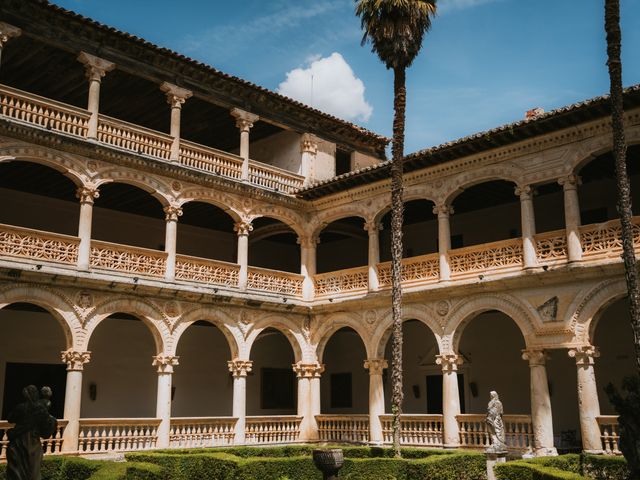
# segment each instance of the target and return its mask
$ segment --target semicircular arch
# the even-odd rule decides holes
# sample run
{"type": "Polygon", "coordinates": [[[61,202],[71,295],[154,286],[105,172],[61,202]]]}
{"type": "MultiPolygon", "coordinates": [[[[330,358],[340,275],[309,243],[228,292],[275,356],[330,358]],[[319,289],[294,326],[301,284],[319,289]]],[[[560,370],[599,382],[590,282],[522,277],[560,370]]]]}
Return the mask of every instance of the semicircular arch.
{"type": "Polygon", "coordinates": [[[246,336],[244,352],[246,359],[250,359],[251,351],[256,339],[260,333],[268,328],[272,328],[280,332],[286,337],[290,344],[294,354],[295,362],[306,360],[309,356],[304,354],[307,352],[306,343],[304,336],[295,323],[288,319],[275,315],[270,315],[257,322],[246,336]]]}
{"type": "Polygon", "coordinates": [[[239,345],[242,341],[241,334],[235,326],[235,322],[227,315],[213,308],[203,307],[198,307],[183,314],[173,329],[171,344],[167,345],[166,349],[170,355],[175,355],[179,343],[183,333],[192,325],[198,321],[204,321],[216,326],[224,336],[228,344],[231,356],[230,360],[239,357],[240,349],[239,345]]]}
{"type": "Polygon", "coordinates": [[[448,187],[444,192],[437,204],[451,205],[459,195],[467,189],[480,184],[495,181],[503,181],[513,183],[514,187],[520,184],[521,169],[511,166],[497,166],[495,167],[489,167],[473,171],[457,176],[449,182],[448,187]]]}
{"type": "Polygon", "coordinates": [[[322,363],[326,346],[333,335],[338,331],[344,328],[349,328],[355,331],[360,339],[367,355],[368,359],[371,353],[368,348],[370,336],[368,332],[363,326],[361,318],[358,315],[349,313],[334,314],[327,318],[323,318],[321,326],[313,333],[310,341],[311,345],[315,345],[316,356],[319,363],[322,363]]]}

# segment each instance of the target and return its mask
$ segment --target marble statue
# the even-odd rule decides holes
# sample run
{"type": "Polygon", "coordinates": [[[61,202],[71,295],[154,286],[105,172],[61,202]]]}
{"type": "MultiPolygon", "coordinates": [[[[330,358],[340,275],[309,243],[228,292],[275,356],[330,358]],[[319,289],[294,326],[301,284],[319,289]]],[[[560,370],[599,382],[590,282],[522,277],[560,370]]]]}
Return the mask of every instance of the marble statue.
{"type": "Polygon", "coordinates": [[[505,431],[503,419],[503,406],[496,391],[490,391],[490,400],[488,406],[486,422],[491,440],[491,444],[486,451],[494,453],[501,453],[507,451],[505,431]]]}

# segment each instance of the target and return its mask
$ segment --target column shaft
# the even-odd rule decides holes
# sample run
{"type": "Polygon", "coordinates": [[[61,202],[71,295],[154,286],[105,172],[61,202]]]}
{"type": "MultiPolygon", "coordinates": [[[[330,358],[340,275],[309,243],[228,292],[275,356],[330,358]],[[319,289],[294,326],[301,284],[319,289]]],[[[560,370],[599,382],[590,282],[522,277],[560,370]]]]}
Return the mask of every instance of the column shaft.
{"type": "Polygon", "coordinates": [[[438,231],[439,253],[439,277],[440,281],[446,281],[450,279],[451,274],[449,262],[449,251],[451,247],[450,224],[449,220],[450,214],[453,214],[453,208],[446,205],[442,205],[434,207],[434,212],[438,217],[438,231]]]}
{"type": "Polygon", "coordinates": [[[192,96],[192,92],[188,90],[166,82],[160,85],[160,90],[165,93],[167,101],[171,108],[170,125],[170,134],[173,140],[170,149],[169,156],[169,160],[173,162],[179,162],[180,158],[181,109],[184,102],[192,96]]]}
{"type": "Polygon", "coordinates": [[[369,291],[377,291],[379,288],[379,281],[378,277],[377,266],[380,262],[379,243],[379,233],[380,227],[379,223],[374,221],[365,223],[365,229],[368,233],[368,287],[369,291]]]}
{"type": "Polygon", "coordinates": [[[554,445],[552,411],[548,384],[548,380],[545,363],[547,356],[543,350],[527,350],[523,352],[523,359],[528,360],[530,367],[530,383],[531,405],[531,412],[534,435],[535,454],[538,456],[558,455],[554,445]]]}
{"type": "Polygon", "coordinates": [[[81,409],[82,387],[82,379],[83,365],[89,361],[90,356],[90,352],[78,352],[70,349],[62,352],[62,361],[67,363],[67,373],[64,403],[64,419],[68,422],[63,434],[63,438],[62,451],[66,453],[76,452],[78,450],[79,428],[79,424],[81,409]]]}
{"type": "Polygon", "coordinates": [[[536,227],[535,222],[535,214],[533,204],[533,190],[528,186],[516,188],[516,195],[520,196],[521,208],[521,224],[523,247],[523,264],[524,268],[532,268],[537,266],[537,260],[535,240],[536,227]]]}
{"type": "Polygon", "coordinates": [[[157,434],[158,435],[157,448],[169,448],[171,409],[171,399],[172,373],[167,373],[163,372],[158,374],[157,399],[156,414],[156,418],[160,419],[160,423],[157,434]]]}
{"type": "Polygon", "coordinates": [[[241,445],[245,443],[246,437],[246,376],[252,369],[252,361],[239,359],[235,359],[228,362],[228,367],[233,377],[233,406],[232,413],[233,417],[237,419],[235,427],[234,444],[241,445]]]}
{"type": "Polygon", "coordinates": [[[313,300],[314,294],[314,283],[313,278],[316,273],[316,258],[317,252],[316,248],[317,242],[317,237],[298,237],[298,243],[300,244],[301,256],[301,273],[304,277],[303,284],[303,300],[313,300]]]}
{"type": "Polygon", "coordinates": [[[569,356],[576,358],[577,371],[579,412],[582,442],[584,452],[597,454],[603,451],[599,425],[596,418],[600,415],[599,399],[594,369],[594,359],[600,355],[597,347],[587,346],[573,348],[569,350],[569,356]]]}
{"type": "Polygon", "coordinates": [[[165,248],[167,255],[166,261],[165,280],[170,281],[175,281],[177,237],[177,224],[178,218],[182,215],[182,211],[179,207],[169,206],[164,209],[166,215],[165,248]]]}
{"type": "Polygon", "coordinates": [[[179,161],[180,151],[181,110],[181,106],[171,106],[170,134],[173,138],[170,154],[170,161],[179,161]]]}
{"type": "Polygon", "coordinates": [[[239,222],[234,225],[234,230],[237,234],[237,263],[239,267],[238,289],[246,291],[248,278],[248,257],[249,235],[253,228],[250,222],[239,222]]]}
{"type": "Polygon", "coordinates": [[[102,77],[115,68],[115,64],[106,60],[94,56],[85,52],[81,52],[78,57],[78,61],[84,64],[86,76],[89,81],[89,90],[87,106],[90,116],[87,127],[87,138],[92,139],[97,139],[97,135],[99,116],[100,89],[102,77]]]}
{"type": "Polygon", "coordinates": [[[364,362],[364,367],[369,370],[369,443],[379,445],[384,442],[384,435],[380,416],[385,414],[383,379],[383,370],[388,367],[388,362],[384,359],[369,359],[364,362]]]}
{"type": "Polygon", "coordinates": [[[315,416],[320,414],[320,398],[319,381],[325,366],[317,363],[304,363],[300,361],[292,365],[294,371],[298,379],[298,384],[297,415],[303,418],[300,427],[300,435],[299,440],[304,441],[313,441],[319,439],[317,423],[315,416]]]}
{"type": "Polygon", "coordinates": [[[456,354],[451,353],[436,356],[436,363],[442,366],[443,378],[443,427],[444,431],[443,438],[443,443],[445,448],[456,448],[460,445],[459,430],[457,416],[460,415],[460,408],[459,391],[457,373],[458,365],[462,364],[462,357],[456,354]]]}
{"type": "Polygon", "coordinates": [[[249,132],[255,122],[259,120],[258,116],[242,110],[235,108],[231,110],[231,114],[236,120],[236,125],[240,132],[240,143],[239,154],[243,161],[241,176],[242,181],[249,181],[249,175],[250,143],[249,132]]]}
{"type": "Polygon", "coordinates": [[[80,244],[78,250],[78,268],[81,270],[88,270],[90,266],[91,236],[92,228],[92,214],[94,198],[98,198],[98,191],[83,187],[77,190],[76,195],[80,200],[80,211],[78,231],[78,236],[80,239],[80,244]]]}
{"type": "Polygon", "coordinates": [[[558,181],[563,186],[564,196],[564,204],[568,260],[571,262],[582,260],[582,249],[579,228],[581,223],[578,192],[577,188],[580,183],[579,176],[571,175],[558,181]]]}

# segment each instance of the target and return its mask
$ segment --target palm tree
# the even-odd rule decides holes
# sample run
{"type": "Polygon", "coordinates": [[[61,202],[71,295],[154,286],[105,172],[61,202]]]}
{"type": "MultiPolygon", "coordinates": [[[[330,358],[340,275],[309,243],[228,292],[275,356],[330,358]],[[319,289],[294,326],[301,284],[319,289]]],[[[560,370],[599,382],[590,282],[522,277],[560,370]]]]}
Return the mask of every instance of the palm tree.
{"type": "Polygon", "coordinates": [[[394,109],[391,177],[391,196],[392,218],[391,225],[392,247],[392,369],[391,377],[392,387],[393,441],[395,456],[400,456],[400,419],[403,398],[402,375],[401,263],[402,255],[403,193],[403,166],[406,96],[405,73],[420,51],[424,36],[431,26],[431,18],[436,14],[436,0],[356,0],[356,15],[360,17],[363,32],[362,44],[371,41],[372,49],[388,69],[392,69],[394,74],[394,109]]]}

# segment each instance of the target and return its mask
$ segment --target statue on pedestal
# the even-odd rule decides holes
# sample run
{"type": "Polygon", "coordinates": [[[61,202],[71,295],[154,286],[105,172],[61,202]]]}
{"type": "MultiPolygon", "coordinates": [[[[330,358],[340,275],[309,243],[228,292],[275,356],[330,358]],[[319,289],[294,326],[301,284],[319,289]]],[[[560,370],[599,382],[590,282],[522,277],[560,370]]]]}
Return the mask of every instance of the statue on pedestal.
{"type": "Polygon", "coordinates": [[[486,420],[488,432],[491,440],[491,445],[487,449],[487,453],[502,453],[507,451],[506,438],[503,417],[503,406],[496,391],[490,391],[490,401],[488,405],[487,416],[486,420]]]}

